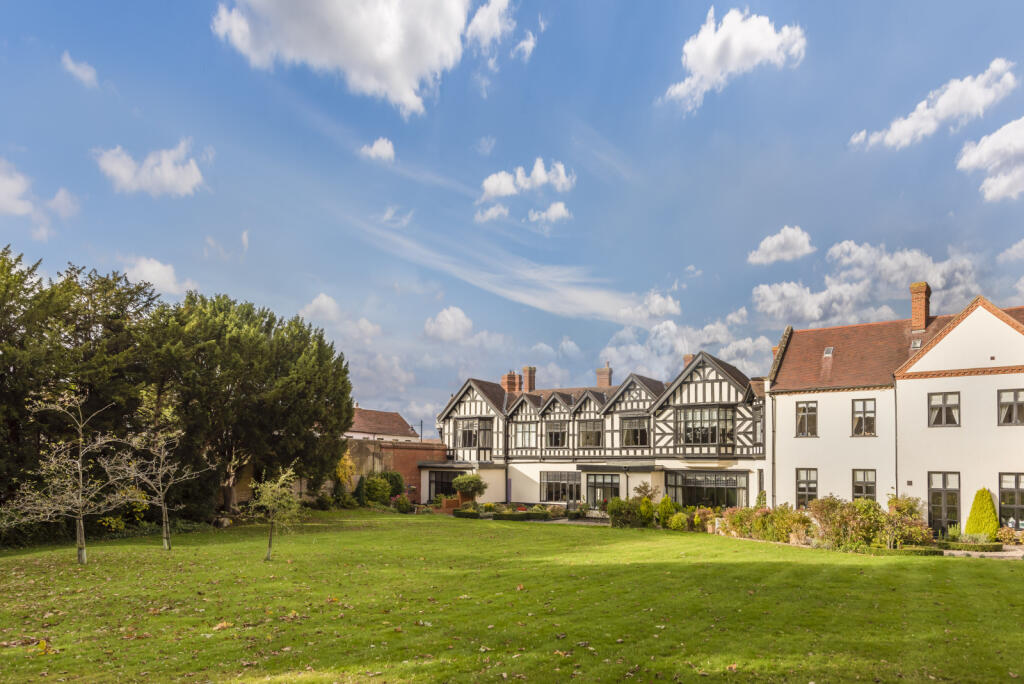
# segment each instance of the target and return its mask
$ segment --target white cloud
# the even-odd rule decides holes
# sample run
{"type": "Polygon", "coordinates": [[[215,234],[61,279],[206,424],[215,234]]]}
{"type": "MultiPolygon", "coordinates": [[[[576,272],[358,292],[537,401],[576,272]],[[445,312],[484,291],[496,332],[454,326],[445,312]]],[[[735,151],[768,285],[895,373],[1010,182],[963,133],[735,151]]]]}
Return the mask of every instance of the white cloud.
{"type": "Polygon", "coordinates": [[[303,2],[302,11],[296,11],[294,3],[266,0],[236,0],[231,7],[220,3],[211,24],[212,31],[246,57],[253,68],[270,69],[276,61],[286,65],[304,64],[315,71],[342,74],[352,92],[384,98],[398,108],[404,116],[424,112],[422,94],[436,90],[442,74],[456,65],[462,57],[462,35],[469,9],[469,0],[438,0],[415,2],[399,0],[349,0],[339,3],[322,0],[303,2]]]}
{"type": "Polygon", "coordinates": [[[249,246],[249,230],[244,230],[241,234],[241,241],[243,254],[248,252],[249,246]]]}
{"type": "Polygon", "coordinates": [[[331,330],[346,341],[356,341],[370,347],[374,338],[380,335],[382,331],[380,326],[363,317],[356,320],[350,320],[335,299],[325,293],[321,292],[315,296],[313,300],[300,310],[299,315],[305,319],[329,325],[331,330]]]}
{"type": "Polygon", "coordinates": [[[894,119],[887,129],[868,134],[866,130],[859,131],[850,138],[850,145],[866,144],[869,148],[879,144],[896,149],[904,148],[934,134],[943,123],[950,122],[952,131],[973,119],[981,117],[987,109],[1007,96],[1019,84],[1011,70],[1014,64],[1006,59],[996,58],[983,73],[959,79],[954,78],[927,95],[908,116],[894,119]]]}
{"type": "Polygon", "coordinates": [[[536,354],[539,354],[545,356],[555,356],[555,350],[549,345],[543,342],[539,342],[533,346],[530,351],[536,354]]]}
{"type": "Polygon", "coordinates": [[[359,150],[359,154],[363,157],[368,159],[386,162],[393,162],[395,158],[393,143],[387,137],[379,137],[370,145],[363,145],[359,150]]]}
{"type": "Polygon", "coordinates": [[[975,263],[967,256],[951,252],[947,259],[938,261],[916,248],[890,251],[883,245],[859,244],[848,240],[832,245],[826,257],[834,265],[833,272],[825,276],[825,288],[816,292],[802,283],[790,281],[757,285],[752,292],[752,298],[756,309],[778,324],[832,325],[895,319],[893,308],[881,302],[907,298],[909,283],[921,280],[929,282],[933,289],[933,307],[936,311],[961,307],[980,291],[975,263]]]}
{"type": "Polygon", "coordinates": [[[536,45],[536,38],[532,31],[527,31],[526,36],[511,50],[510,57],[520,57],[524,63],[528,62],[536,45]]]}
{"type": "Polygon", "coordinates": [[[811,245],[811,237],[798,226],[787,226],[782,227],[778,233],[767,236],[760,243],[757,249],[748,254],[747,261],[751,264],[765,265],[781,261],[792,261],[812,253],[817,249],[811,245]]]}
{"type": "Polygon", "coordinates": [[[1015,285],[1015,290],[1019,296],[1024,297],[1024,277],[1021,277],[1015,285]]]}
{"type": "Polygon", "coordinates": [[[678,315],[682,312],[679,302],[670,295],[663,295],[651,289],[644,297],[641,303],[626,308],[619,312],[619,318],[623,320],[645,321],[653,319],[658,320],[669,316],[678,315]]]}
{"type": "Polygon", "coordinates": [[[482,202],[497,198],[515,195],[518,193],[513,175],[506,171],[499,171],[485,178],[482,184],[483,194],[478,202],[482,202]]]}
{"type": "Polygon", "coordinates": [[[986,201],[994,201],[1002,199],[1016,199],[1024,190],[1024,116],[1003,126],[994,132],[981,138],[978,142],[968,142],[963,146],[956,167],[963,171],[984,170],[987,174],[979,189],[986,201]]]}
{"type": "Polygon", "coordinates": [[[69,52],[65,50],[61,57],[61,63],[64,69],[81,83],[87,87],[95,89],[98,85],[96,69],[86,62],[75,62],[70,56],[69,52]]]}
{"type": "Polygon", "coordinates": [[[563,368],[552,361],[538,368],[537,373],[537,381],[543,387],[555,388],[566,387],[569,385],[571,376],[569,371],[563,368]]]}
{"type": "Polygon", "coordinates": [[[1008,262],[1024,260],[1024,239],[1022,239],[998,255],[997,260],[998,263],[1006,263],[1008,262]]]}
{"type": "Polygon", "coordinates": [[[581,351],[580,347],[572,339],[567,336],[563,336],[558,348],[559,354],[564,357],[574,358],[580,355],[581,351]]]}
{"type": "Polygon", "coordinates": [[[77,198],[69,191],[65,187],[60,187],[52,199],[47,202],[47,207],[56,214],[64,219],[70,218],[78,213],[80,207],[77,198]]]}
{"type": "Polygon", "coordinates": [[[482,156],[489,156],[492,152],[496,144],[496,139],[492,136],[482,136],[477,142],[475,150],[482,156]]]}
{"type": "Polygon", "coordinates": [[[406,228],[410,223],[414,214],[414,210],[409,210],[407,213],[401,214],[397,206],[388,206],[383,214],[376,218],[382,224],[397,228],[406,228]]]}
{"type": "Polygon", "coordinates": [[[698,277],[702,275],[703,271],[692,264],[690,264],[685,268],[686,273],[689,277],[694,278],[698,277]]]}
{"type": "Polygon", "coordinates": [[[490,0],[476,11],[466,30],[466,38],[468,42],[475,43],[480,51],[486,53],[490,50],[492,44],[499,43],[515,29],[515,22],[511,15],[509,0],[490,0]]]}
{"type": "Polygon", "coordinates": [[[398,394],[404,393],[408,387],[415,382],[415,375],[403,367],[401,359],[397,356],[383,353],[378,353],[365,358],[359,357],[361,363],[352,363],[354,386],[384,388],[391,393],[398,394]]]}
{"type": "Polygon", "coordinates": [[[570,219],[572,215],[566,207],[563,201],[553,202],[545,211],[529,210],[529,220],[532,222],[553,223],[562,220],[570,219]]]}
{"type": "Polygon", "coordinates": [[[758,336],[757,338],[749,337],[735,340],[720,347],[716,354],[720,358],[738,367],[750,377],[766,375],[770,368],[772,359],[771,350],[773,344],[766,336],[758,336]]]}
{"type": "Polygon", "coordinates": [[[728,325],[742,325],[746,323],[748,319],[748,313],[746,307],[742,307],[739,309],[732,312],[726,316],[725,321],[728,325]]]}
{"type": "Polygon", "coordinates": [[[425,319],[424,331],[427,336],[440,341],[453,342],[461,342],[467,339],[470,335],[473,325],[472,321],[460,307],[451,306],[441,310],[436,316],[425,319]]]}
{"type": "Polygon", "coordinates": [[[31,214],[35,208],[30,198],[31,181],[17,170],[13,164],[0,157],[0,214],[23,216],[31,214]]]}
{"type": "Polygon", "coordinates": [[[495,204],[484,210],[476,210],[474,217],[474,221],[477,223],[483,223],[500,218],[504,218],[508,216],[509,212],[508,208],[500,204],[495,204]]]}
{"type": "Polygon", "coordinates": [[[721,91],[734,76],[748,72],[763,64],[772,64],[779,69],[788,64],[795,66],[802,61],[806,48],[806,38],[802,27],[786,25],[777,31],[768,16],[750,15],[749,10],[730,9],[716,27],[713,6],[708,12],[705,23],[697,33],[689,38],[683,46],[682,63],[689,74],[684,81],[671,85],[665,93],[665,99],[679,101],[687,111],[694,111],[701,106],[706,93],[712,90],[721,91]]]}
{"type": "Polygon", "coordinates": [[[119,146],[109,150],[93,149],[100,170],[112,181],[116,191],[129,193],[144,191],[154,197],[162,195],[183,196],[192,195],[201,184],[203,179],[195,158],[186,158],[190,145],[190,139],[182,139],[175,148],[153,151],[139,164],[119,146]]]}
{"type": "Polygon", "coordinates": [[[646,334],[631,327],[624,328],[615,334],[600,353],[599,358],[609,361],[612,367],[627,372],[634,372],[665,380],[673,378],[682,369],[684,353],[695,353],[708,346],[727,344],[733,340],[733,335],[726,324],[719,320],[700,328],[684,326],[670,320],[665,320],[652,327],[646,334]]]}
{"type": "Polygon", "coordinates": [[[129,279],[136,282],[144,281],[150,283],[158,292],[173,295],[179,295],[188,290],[194,290],[198,288],[198,284],[189,279],[183,281],[178,279],[173,265],[163,263],[153,258],[147,257],[133,257],[126,262],[126,274],[129,279]]]}
{"type": "Polygon", "coordinates": [[[506,171],[499,171],[488,176],[482,183],[483,194],[477,203],[482,202],[495,198],[516,195],[521,191],[536,189],[549,184],[558,192],[566,192],[574,187],[576,180],[575,173],[566,171],[565,165],[561,162],[556,161],[552,162],[550,169],[546,168],[542,158],[538,156],[529,174],[522,166],[517,167],[513,173],[506,171]]]}
{"type": "Polygon", "coordinates": [[[538,14],[538,28],[541,33],[545,32],[548,26],[548,23],[542,15],[538,14]]]}

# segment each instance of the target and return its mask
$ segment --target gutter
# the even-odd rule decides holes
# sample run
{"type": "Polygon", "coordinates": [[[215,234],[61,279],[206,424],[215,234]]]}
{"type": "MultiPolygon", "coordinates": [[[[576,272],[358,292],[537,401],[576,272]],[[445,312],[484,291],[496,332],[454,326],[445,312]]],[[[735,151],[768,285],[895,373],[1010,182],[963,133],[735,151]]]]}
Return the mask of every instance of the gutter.
{"type": "Polygon", "coordinates": [[[900,492],[899,479],[899,437],[898,402],[897,384],[894,377],[893,387],[894,407],[894,466],[895,488],[897,498],[900,492]]]}
{"type": "Polygon", "coordinates": [[[771,409],[772,415],[771,428],[772,432],[771,447],[771,484],[772,490],[771,505],[773,509],[776,507],[777,489],[776,479],[776,429],[777,423],[776,398],[773,392],[771,395],[771,409]]]}

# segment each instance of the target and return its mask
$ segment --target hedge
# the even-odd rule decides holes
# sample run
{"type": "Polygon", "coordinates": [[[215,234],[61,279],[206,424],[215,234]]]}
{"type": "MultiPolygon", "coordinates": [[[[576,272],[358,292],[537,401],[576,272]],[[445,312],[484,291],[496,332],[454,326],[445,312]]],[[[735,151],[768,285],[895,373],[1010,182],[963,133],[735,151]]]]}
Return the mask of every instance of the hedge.
{"type": "Polygon", "coordinates": [[[546,511],[542,512],[536,511],[519,511],[515,512],[494,513],[493,520],[551,520],[550,513],[546,511]]]}
{"type": "Polygon", "coordinates": [[[999,542],[976,543],[945,541],[938,541],[937,546],[941,549],[982,552],[997,552],[1003,550],[1003,544],[999,542]]]}
{"type": "Polygon", "coordinates": [[[467,518],[478,519],[482,517],[479,511],[467,510],[460,510],[458,509],[453,511],[452,516],[460,518],[467,518]]]}
{"type": "Polygon", "coordinates": [[[864,547],[861,552],[868,555],[879,556],[939,556],[943,555],[942,549],[935,547],[917,547],[910,546],[906,547],[892,549],[877,547],[864,547]]]}

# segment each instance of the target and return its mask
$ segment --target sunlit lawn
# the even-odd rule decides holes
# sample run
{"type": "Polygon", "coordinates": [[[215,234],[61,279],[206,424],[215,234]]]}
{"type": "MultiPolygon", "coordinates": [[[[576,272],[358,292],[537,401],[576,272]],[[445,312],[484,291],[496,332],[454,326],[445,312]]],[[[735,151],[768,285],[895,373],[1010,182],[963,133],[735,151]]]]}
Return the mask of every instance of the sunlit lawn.
{"type": "Polygon", "coordinates": [[[46,679],[95,682],[147,680],[395,681],[614,680],[692,679],[699,675],[736,680],[834,681],[839,680],[1006,680],[1024,672],[1024,563],[958,558],[865,557],[700,535],[538,523],[500,522],[355,512],[322,515],[294,534],[279,538],[274,562],[264,563],[265,528],[252,527],[179,535],[172,553],[161,551],[158,536],[92,545],[88,567],[75,566],[73,547],[0,553],[0,643],[45,638],[56,653],[43,654],[40,646],[0,645],[0,679],[7,681],[46,679]]]}

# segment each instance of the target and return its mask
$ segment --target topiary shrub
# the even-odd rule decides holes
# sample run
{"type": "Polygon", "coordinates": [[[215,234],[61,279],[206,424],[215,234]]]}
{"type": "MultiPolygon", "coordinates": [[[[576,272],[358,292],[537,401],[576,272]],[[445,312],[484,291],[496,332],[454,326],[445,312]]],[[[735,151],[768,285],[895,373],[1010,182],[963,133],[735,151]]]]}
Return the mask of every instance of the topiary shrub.
{"type": "Polygon", "coordinates": [[[359,506],[366,506],[368,502],[365,489],[366,477],[362,475],[359,478],[357,485],[353,492],[353,496],[355,497],[356,501],[359,506]]]}
{"type": "Polygon", "coordinates": [[[403,476],[399,473],[395,471],[384,471],[378,475],[386,480],[387,480],[390,486],[390,496],[393,497],[404,494],[406,489],[403,476]]]}
{"type": "Polygon", "coordinates": [[[986,535],[988,541],[993,540],[999,529],[999,523],[991,491],[986,488],[981,488],[976,494],[963,533],[968,534],[979,534],[986,535]]]}
{"type": "Polygon", "coordinates": [[[657,516],[659,524],[663,527],[667,527],[668,522],[671,518],[679,510],[677,505],[670,497],[666,496],[661,499],[661,500],[657,508],[657,516]]]}
{"type": "Polygon", "coordinates": [[[452,487],[465,497],[473,499],[482,494],[486,491],[488,485],[479,474],[473,473],[466,473],[455,478],[452,482],[452,487]]]}
{"type": "Polygon", "coordinates": [[[366,500],[371,503],[390,504],[391,490],[390,482],[382,477],[378,476],[372,476],[366,480],[364,486],[366,500]]]}

